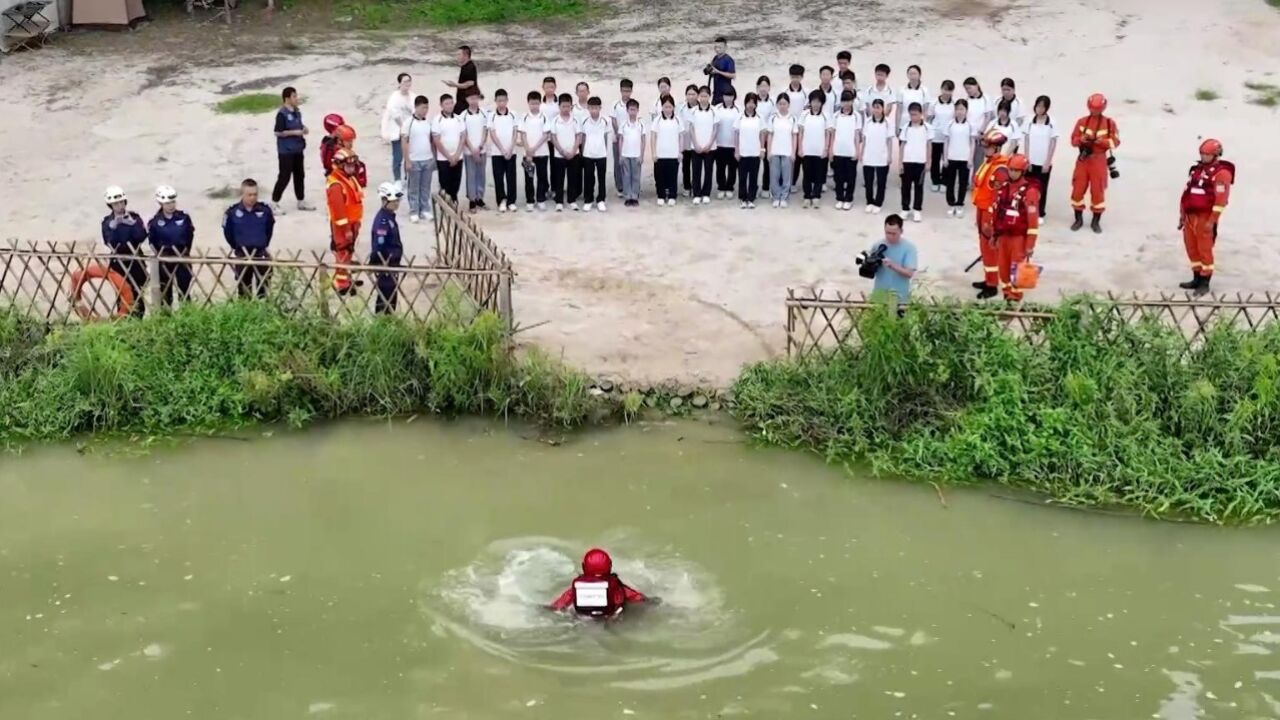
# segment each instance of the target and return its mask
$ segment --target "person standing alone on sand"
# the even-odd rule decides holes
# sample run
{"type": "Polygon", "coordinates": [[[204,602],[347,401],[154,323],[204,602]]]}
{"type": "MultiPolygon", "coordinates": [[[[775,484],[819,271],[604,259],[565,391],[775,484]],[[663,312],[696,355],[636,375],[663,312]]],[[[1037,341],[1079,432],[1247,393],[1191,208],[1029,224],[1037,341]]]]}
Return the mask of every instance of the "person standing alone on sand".
{"type": "Polygon", "coordinates": [[[406,73],[400,73],[397,77],[397,89],[391,93],[386,103],[381,121],[381,133],[384,141],[390,143],[392,158],[392,177],[397,182],[402,179],[403,159],[403,149],[402,145],[403,129],[415,110],[411,95],[412,77],[406,73]]]}
{"type": "Polygon", "coordinates": [[[275,212],[283,212],[279,207],[279,203],[292,177],[298,210],[308,211],[315,209],[305,202],[305,153],[307,129],[303,123],[297,91],[292,87],[286,87],[282,92],[282,105],[276,116],[274,130],[276,138],[279,167],[279,171],[272,195],[272,207],[275,212]]]}
{"type": "Polygon", "coordinates": [[[468,96],[481,94],[478,85],[478,74],[476,66],[472,58],[472,48],[467,45],[460,45],[457,49],[456,59],[460,67],[458,82],[445,81],[446,85],[456,90],[457,102],[465,107],[468,96]]]}
{"type": "Polygon", "coordinates": [[[711,61],[705,68],[705,72],[709,77],[712,89],[712,96],[711,101],[713,105],[718,105],[722,102],[725,92],[732,88],[732,83],[736,76],[736,66],[734,60],[727,52],[727,39],[721,35],[714,40],[714,55],[711,61]]]}

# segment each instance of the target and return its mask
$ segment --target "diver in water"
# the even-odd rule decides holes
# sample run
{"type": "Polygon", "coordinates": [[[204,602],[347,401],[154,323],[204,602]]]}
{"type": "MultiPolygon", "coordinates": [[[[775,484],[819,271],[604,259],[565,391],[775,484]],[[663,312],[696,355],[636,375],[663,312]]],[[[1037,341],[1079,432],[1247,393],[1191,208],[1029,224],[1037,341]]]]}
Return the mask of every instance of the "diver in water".
{"type": "Polygon", "coordinates": [[[649,598],[640,592],[624,584],[612,570],[612,560],[606,551],[597,548],[587,551],[582,562],[582,574],[575,578],[568,589],[550,605],[551,610],[562,611],[572,607],[577,614],[588,617],[606,619],[620,614],[628,604],[647,602],[655,605],[659,598],[649,598]]]}

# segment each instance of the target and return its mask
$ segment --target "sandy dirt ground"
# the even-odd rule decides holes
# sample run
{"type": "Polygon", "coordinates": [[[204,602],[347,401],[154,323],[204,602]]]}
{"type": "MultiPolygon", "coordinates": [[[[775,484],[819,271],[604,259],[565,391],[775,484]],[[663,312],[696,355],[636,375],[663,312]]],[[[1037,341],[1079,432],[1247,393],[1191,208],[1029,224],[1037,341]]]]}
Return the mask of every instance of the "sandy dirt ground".
{"type": "MultiPolygon", "coordinates": [[[[1082,3],[933,0],[831,4],[809,1],[683,3],[664,1],[615,5],[588,22],[396,35],[314,32],[281,13],[271,24],[228,30],[218,25],[155,23],[132,33],[63,36],[47,49],[5,57],[2,82],[10,137],[0,221],[8,238],[95,241],[105,185],[122,184],[148,216],[155,184],[174,184],[197,222],[199,245],[220,246],[219,219],[228,202],[207,195],[251,175],[269,187],[277,170],[269,116],[222,116],[210,111],[215,102],[243,91],[300,87],[314,151],[322,114],[340,111],[356,126],[373,185],[389,178],[389,151],[377,138],[381,109],[399,71],[415,75],[415,90],[436,98],[456,72],[450,57],[457,42],[474,44],[484,90],[509,89],[518,110],[545,73],[557,76],[562,90],[585,78],[611,107],[621,75],[635,79],[643,109],[653,103],[656,77],[669,74],[679,87],[699,78],[715,34],[726,34],[747,87],[763,72],[781,89],[788,64],[800,61],[812,72],[849,48],[863,88],[876,62],[888,62],[900,87],[907,64],[921,64],[928,87],[974,74],[993,95],[1002,76],[1016,77],[1023,102],[1048,93],[1058,122],[1069,129],[1091,91],[1107,93],[1124,142],[1118,157],[1123,176],[1112,185],[1104,235],[1069,232],[1068,184],[1074,153],[1062,138],[1038,253],[1047,271],[1032,299],[1052,299],[1063,291],[1170,291],[1189,274],[1176,223],[1177,200],[1201,136],[1218,136],[1239,168],[1239,181],[1222,227],[1214,289],[1229,292],[1280,288],[1280,210],[1270,169],[1280,165],[1280,113],[1251,104],[1244,81],[1280,82],[1280,13],[1262,1],[1086,0],[1082,3]],[[1222,99],[1203,103],[1192,98],[1196,88],[1214,89],[1222,99]]],[[[744,211],[728,200],[705,207],[656,208],[647,176],[642,208],[626,209],[614,201],[608,214],[482,214],[481,222],[511,257],[519,274],[514,296],[522,342],[541,344],[590,371],[655,381],[669,377],[725,384],[747,362],[782,353],[786,288],[865,289],[852,258],[879,234],[883,218],[825,208],[744,211]]],[[[942,196],[926,192],[925,221],[906,228],[921,252],[920,292],[966,295],[977,274],[961,271],[977,254],[970,221],[945,217],[942,196]]],[[[291,212],[279,221],[275,243],[281,247],[322,248],[328,243],[323,214],[291,212]]],[[[433,248],[428,225],[405,225],[409,253],[433,248]]],[[[309,198],[319,199],[323,181],[312,156],[307,181],[309,198]]],[[[891,177],[888,195],[891,208],[899,186],[891,177]]]]}

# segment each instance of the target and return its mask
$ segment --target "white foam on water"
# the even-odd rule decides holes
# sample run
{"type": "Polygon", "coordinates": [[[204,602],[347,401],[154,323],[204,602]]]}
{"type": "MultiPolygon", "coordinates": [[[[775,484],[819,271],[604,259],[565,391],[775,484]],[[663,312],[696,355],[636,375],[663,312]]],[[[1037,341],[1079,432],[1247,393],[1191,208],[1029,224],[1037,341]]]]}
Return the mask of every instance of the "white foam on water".
{"type": "Polygon", "coordinates": [[[143,648],[141,652],[146,658],[157,659],[163,656],[164,650],[160,644],[152,643],[143,648]]]}
{"type": "Polygon", "coordinates": [[[1229,626],[1248,625],[1280,625],[1280,616],[1272,615],[1230,615],[1220,624],[1229,626]]]}
{"type": "Polygon", "coordinates": [[[308,707],[308,714],[318,714],[330,711],[336,708],[336,704],[329,702],[313,702],[308,707]]]}
{"type": "Polygon", "coordinates": [[[1236,643],[1236,649],[1233,654],[1238,655],[1267,655],[1271,654],[1271,650],[1261,646],[1247,643],[1236,643]]]}
{"type": "Polygon", "coordinates": [[[884,640],[853,633],[843,633],[829,636],[817,645],[819,649],[838,645],[857,649],[878,650],[886,650],[892,648],[892,644],[884,640]]]}
{"type": "Polygon", "coordinates": [[[1254,679],[1280,680],[1280,671],[1254,671],[1254,679]]]}
{"type": "Polygon", "coordinates": [[[858,675],[843,671],[838,668],[830,666],[821,666],[805,672],[800,677],[809,680],[815,679],[820,680],[830,685],[845,685],[854,683],[858,679],[858,675]]]}
{"type": "Polygon", "coordinates": [[[1256,634],[1250,637],[1249,640],[1253,642],[1269,644],[1280,644],[1280,634],[1269,631],[1264,631],[1264,632],[1256,634]]]}
{"type": "Polygon", "coordinates": [[[900,628],[884,626],[873,626],[872,630],[881,634],[893,637],[900,637],[905,635],[906,631],[900,628]]]}
{"type": "Polygon", "coordinates": [[[111,661],[105,662],[98,665],[97,668],[102,671],[108,671],[112,669],[122,661],[118,658],[111,661]]]}
{"type": "Polygon", "coordinates": [[[1012,671],[1001,669],[996,672],[994,676],[996,680],[1004,681],[1011,679],[1013,675],[1012,671]]]}
{"type": "Polygon", "coordinates": [[[779,655],[769,648],[753,648],[732,661],[695,673],[691,673],[678,676],[649,678],[638,680],[616,681],[610,684],[619,688],[635,690],[668,690],[680,688],[715,680],[746,675],[757,668],[778,661],[779,655]]]}
{"type": "Polygon", "coordinates": [[[1264,586],[1252,584],[1235,584],[1235,588],[1246,592],[1255,593],[1267,593],[1271,591],[1264,586]]]}
{"type": "Polygon", "coordinates": [[[909,644],[913,646],[921,646],[934,640],[923,630],[917,630],[911,637],[909,640],[909,644]]]}

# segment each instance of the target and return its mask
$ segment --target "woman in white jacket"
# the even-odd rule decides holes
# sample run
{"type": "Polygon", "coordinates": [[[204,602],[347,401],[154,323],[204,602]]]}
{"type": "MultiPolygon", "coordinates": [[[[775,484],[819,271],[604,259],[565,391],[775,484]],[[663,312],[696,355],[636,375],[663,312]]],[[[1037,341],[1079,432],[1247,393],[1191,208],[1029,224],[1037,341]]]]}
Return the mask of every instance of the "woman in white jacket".
{"type": "Polygon", "coordinates": [[[393,179],[398,182],[402,180],[403,160],[403,152],[400,140],[404,124],[412,117],[414,110],[411,93],[412,79],[408,73],[400,73],[397,78],[397,89],[388,98],[381,121],[381,138],[391,146],[391,162],[393,179]]]}

